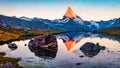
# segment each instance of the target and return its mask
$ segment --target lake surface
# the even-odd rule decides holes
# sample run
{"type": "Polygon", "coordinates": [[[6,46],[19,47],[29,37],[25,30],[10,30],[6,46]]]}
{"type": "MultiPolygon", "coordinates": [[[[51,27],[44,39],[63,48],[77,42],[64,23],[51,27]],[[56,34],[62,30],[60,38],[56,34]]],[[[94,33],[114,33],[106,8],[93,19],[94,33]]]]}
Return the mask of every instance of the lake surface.
{"type": "MultiPolygon", "coordinates": [[[[37,54],[33,52],[29,49],[28,44],[31,39],[27,40],[15,41],[11,43],[15,43],[18,47],[17,49],[12,49],[8,48],[8,45],[6,44],[0,46],[0,52],[6,52],[6,56],[18,58],[19,56],[21,59],[22,60],[18,63],[25,68],[59,68],[120,68],[120,38],[116,38],[108,36],[104,36],[104,35],[88,33],[73,32],[71,33],[67,33],[63,34],[55,35],[57,40],[58,50],[56,50],[56,53],[52,54],[52,57],[42,57],[37,54]],[[89,51],[83,51],[86,49],[82,48],[84,49],[81,48],[86,46],[84,45],[88,42],[94,44],[99,43],[99,46],[105,47],[102,49],[98,48],[98,50],[96,46],[95,48],[93,47],[97,45],[95,45],[91,47],[95,49],[91,51],[87,50],[89,51]],[[28,45],[25,45],[26,44],[28,45]]],[[[89,45],[90,44],[86,45],[87,49],[89,49],[89,45]]],[[[48,53],[49,55],[49,52],[48,53]]]]}

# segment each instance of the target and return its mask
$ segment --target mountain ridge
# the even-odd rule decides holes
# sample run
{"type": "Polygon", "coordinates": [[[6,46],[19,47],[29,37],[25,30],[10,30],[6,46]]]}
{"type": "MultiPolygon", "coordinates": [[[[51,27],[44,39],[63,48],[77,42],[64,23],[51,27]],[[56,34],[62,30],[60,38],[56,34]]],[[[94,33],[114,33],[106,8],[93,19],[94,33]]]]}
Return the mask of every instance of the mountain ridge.
{"type": "Polygon", "coordinates": [[[106,21],[85,21],[73,11],[73,9],[69,6],[65,14],[62,19],[57,19],[53,20],[38,18],[36,17],[32,18],[28,18],[24,16],[19,18],[6,16],[2,15],[0,15],[0,25],[7,27],[22,28],[30,29],[45,30],[55,30],[70,31],[92,31],[99,30],[107,28],[116,27],[120,26],[120,18],[113,19],[106,21]]]}
{"type": "Polygon", "coordinates": [[[106,28],[115,27],[120,26],[120,18],[117,18],[106,21],[84,21],[78,16],[75,18],[70,18],[63,16],[63,18],[61,19],[52,20],[39,18],[34,18],[30,19],[26,18],[27,19],[29,20],[27,20],[19,18],[10,17],[2,15],[0,15],[0,25],[7,27],[23,28],[35,29],[46,30],[56,30],[71,31],[81,31],[81,30],[85,31],[89,31],[100,30],[106,28]]]}

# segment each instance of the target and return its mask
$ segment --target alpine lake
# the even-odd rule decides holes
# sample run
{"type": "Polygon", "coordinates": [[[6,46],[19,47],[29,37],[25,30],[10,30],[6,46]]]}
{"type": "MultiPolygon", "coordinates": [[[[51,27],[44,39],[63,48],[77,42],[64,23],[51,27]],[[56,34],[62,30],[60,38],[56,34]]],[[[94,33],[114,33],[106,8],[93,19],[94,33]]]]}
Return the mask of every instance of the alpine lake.
{"type": "Polygon", "coordinates": [[[120,68],[120,38],[108,36],[106,36],[99,34],[95,34],[88,32],[89,33],[77,32],[69,32],[71,33],[67,33],[54,35],[56,39],[58,48],[56,49],[41,50],[39,49],[31,50],[29,46],[30,42],[33,38],[31,39],[17,41],[11,42],[17,45],[17,48],[14,49],[9,47],[9,46],[7,43],[3,45],[0,45],[0,52],[4,52],[7,54],[4,56],[15,58],[20,58],[22,59],[18,62],[20,66],[21,66],[24,68],[120,68]]]}

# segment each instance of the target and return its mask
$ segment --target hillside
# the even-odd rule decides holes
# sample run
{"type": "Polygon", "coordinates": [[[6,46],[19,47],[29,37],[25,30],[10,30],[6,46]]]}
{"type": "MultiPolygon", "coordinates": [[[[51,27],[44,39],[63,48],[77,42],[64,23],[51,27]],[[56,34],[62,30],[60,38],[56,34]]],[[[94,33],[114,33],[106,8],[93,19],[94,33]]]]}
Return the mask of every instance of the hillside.
{"type": "Polygon", "coordinates": [[[16,40],[23,36],[27,36],[29,34],[27,33],[21,29],[19,29],[7,27],[0,26],[0,44],[4,44],[4,43],[16,40]]]}
{"type": "Polygon", "coordinates": [[[8,27],[0,26],[0,44],[1,44],[11,41],[17,40],[22,38],[23,37],[29,37],[38,35],[43,34],[55,34],[63,32],[63,31],[49,30],[35,30],[21,29],[12,28],[8,27]]]}
{"type": "Polygon", "coordinates": [[[107,35],[115,36],[120,37],[120,27],[116,27],[112,28],[109,28],[97,31],[95,31],[95,33],[99,33],[107,35]]]}

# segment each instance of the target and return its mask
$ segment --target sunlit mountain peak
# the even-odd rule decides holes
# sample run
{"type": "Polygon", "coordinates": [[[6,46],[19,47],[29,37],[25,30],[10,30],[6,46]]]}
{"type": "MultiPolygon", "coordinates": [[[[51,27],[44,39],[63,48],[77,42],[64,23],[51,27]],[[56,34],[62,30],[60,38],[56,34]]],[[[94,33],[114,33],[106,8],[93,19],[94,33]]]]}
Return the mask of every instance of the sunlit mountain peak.
{"type": "Polygon", "coordinates": [[[71,7],[69,6],[64,16],[65,16],[69,18],[75,18],[77,16],[71,7]]]}

